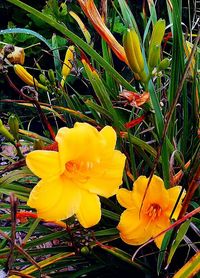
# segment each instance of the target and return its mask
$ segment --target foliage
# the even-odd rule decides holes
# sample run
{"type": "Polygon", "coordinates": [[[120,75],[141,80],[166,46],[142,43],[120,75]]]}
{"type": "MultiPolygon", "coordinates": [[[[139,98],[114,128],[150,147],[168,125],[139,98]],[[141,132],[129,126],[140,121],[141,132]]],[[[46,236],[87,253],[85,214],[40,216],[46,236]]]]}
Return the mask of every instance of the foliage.
{"type": "MultiPolygon", "coordinates": [[[[197,18],[191,18],[197,1],[184,6],[178,1],[143,1],[143,6],[126,0],[111,1],[105,6],[106,1],[79,0],[75,1],[63,1],[49,0],[45,3],[41,1],[27,4],[18,0],[6,0],[3,7],[12,11],[3,22],[4,30],[0,31],[1,44],[0,57],[1,84],[0,115],[1,157],[0,174],[0,277],[40,277],[44,275],[52,277],[118,277],[135,275],[139,277],[193,277],[199,270],[198,238],[200,223],[198,218],[199,208],[200,145],[199,140],[199,33],[197,29],[197,18]],[[58,156],[57,138],[62,127],[73,128],[75,122],[89,123],[94,130],[103,131],[106,126],[112,126],[117,136],[116,148],[126,156],[122,188],[119,192],[124,192],[123,198],[127,197],[126,202],[120,201],[112,194],[106,196],[96,193],[101,196],[101,220],[97,225],[84,228],[78,221],[76,215],[63,219],[45,219],[39,218],[36,211],[27,205],[31,191],[41,181],[27,167],[25,159],[27,153],[37,150],[38,155],[51,151],[52,157],[58,156]],[[165,200],[169,199],[170,215],[167,215],[167,225],[160,224],[157,234],[151,212],[156,218],[162,207],[162,192],[156,192],[155,196],[160,196],[157,203],[150,204],[152,211],[148,213],[148,220],[143,213],[141,220],[152,229],[148,233],[144,244],[138,248],[130,237],[135,238],[134,225],[129,222],[128,214],[138,201],[137,218],[143,210],[143,206],[153,200],[154,194],[149,198],[148,192],[152,190],[151,180],[156,176],[164,181],[165,200]],[[145,187],[134,186],[142,176],[148,177],[145,187]],[[15,52],[20,46],[25,52],[25,60],[18,56],[23,54],[15,52]],[[134,204],[129,206],[129,196],[133,188],[134,204]],[[176,196],[170,198],[167,193],[177,189],[176,196]],[[119,234],[119,222],[127,239],[124,243],[121,229],[119,234]],[[156,246],[153,241],[157,241],[157,235],[164,240],[156,246]],[[179,216],[173,218],[173,212],[180,212],[179,216]],[[126,221],[122,224],[122,220],[126,213],[126,221]],[[185,15],[186,7],[190,11],[185,15]],[[185,199],[181,202],[186,191],[185,199]]],[[[45,160],[50,175],[55,172],[53,161],[45,160]]],[[[78,143],[84,135],[80,133],[73,141],[78,143]]],[[[78,144],[68,144],[74,147],[73,152],[78,153],[78,144]]],[[[41,165],[39,177],[46,174],[41,165]]],[[[109,187],[108,178],[100,181],[109,187]]],[[[56,183],[51,185],[51,197],[54,190],[56,183]]],[[[118,172],[111,170],[111,176],[118,172]]],[[[89,144],[82,149],[93,147],[89,144]]],[[[96,153],[103,140],[100,145],[96,144],[96,153]]],[[[115,140],[110,140],[112,147],[115,140]]],[[[101,151],[101,156],[107,155],[101,151]]]]}

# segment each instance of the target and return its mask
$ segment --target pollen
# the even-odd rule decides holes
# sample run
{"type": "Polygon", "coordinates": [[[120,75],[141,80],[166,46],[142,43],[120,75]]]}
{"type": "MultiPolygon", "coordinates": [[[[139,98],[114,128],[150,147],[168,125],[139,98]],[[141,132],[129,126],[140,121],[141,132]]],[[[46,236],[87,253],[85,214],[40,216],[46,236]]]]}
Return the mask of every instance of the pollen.
{"type": "Polygon", "coordinates": [[[65,169],[69,172],[76,172],[79,168],[79,166],[76,162],[72,161],[68,161],[65,165],[65,169]]]}
{"type": "Polygon", "coordinates": [[[146,214],[152,221],[156,219],[160,216],[162,211],[161,207],[157,204],[151,204],[148,208],[146,212],[146,214]]]}
{"type": "Polygon", "coordinates": [[[92,162],[86,161],[75,161],[71,160],[73,161],[68,161],[65,165],[65,170],[64,174],[69,178],[73,180],[76,180],[76,183],[83,183],[87,182],[90,177],[91,173],[92,169],[93,171],[94,163],[92,162]]]}

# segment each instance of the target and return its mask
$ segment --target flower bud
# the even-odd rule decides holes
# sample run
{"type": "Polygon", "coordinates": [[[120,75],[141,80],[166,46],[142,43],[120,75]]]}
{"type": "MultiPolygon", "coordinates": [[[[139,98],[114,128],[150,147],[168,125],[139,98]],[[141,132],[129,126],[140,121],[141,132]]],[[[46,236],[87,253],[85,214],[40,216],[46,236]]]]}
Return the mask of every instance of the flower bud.
{"type": "Polygon", "coordinates": [[[49,69],[48,72],[48,76],[51,84],[55,84],[56,81],[55,76],[53,69],[49,69]]]}
{"type": "Polygon", "coordinates": [[[139,74],[144,71],[144,61],[143,56],[141,51],[140,42],[137,34],[135,30],[133,29],[128,29],[125,34],[123,40],[124,47],[127,59],[130,67],[133,71],[134,73],[138,73],[139,74]]]}
{"type": "Polygon", "coordinates": [[[148,64],[150,69],[154,69],[153,68],[158,65],[160,57],[160,46],[158,45],[153,45],[149,53],[149,59],[148,64]]]}
{"type": "Polygon", "coordinates": [[[41,83],[42,84],[46,86],[49,82],[49,81],[44,74],[40,74],[39,77],[39,79],[41,83]]]}
{"type": "Polygon", "coordinates": [[[152,33],[149,47],[149,51],[148,64],[151,69],[155,67],[159,63],[160,55],[160,49],[162,40],[164,36],[166,23],[165,25],[165,20],[159,19],[155,24],[153,28],[153,32],[152,33]]]}
{"type": "Polygon", "coordinates": [[[41,84],[30,74],[28,72],[24,67],[18,64],[16,64],[15,66],[14,64],[14,69],[15,73],[19,76],[20,79],[24,81],[27,85],[32,86],[38,87],[43,89],[46,90],[47,90],[47,88],[41,84]]]}
{"type": "Polygon", "coordinates": [[[81,254],[86,255],[88,255],[90,252],[89,248],[87,246],[83,246],[80,251],[81,251],[81,254]]]}
{"type": "Polygon", "coordinates": [[[0,118],[0,133],[10,141],[10,142],[14,143],[14,137],[13,136],[3,124],[2,120],[0,118]]]}
{"type": "Polygon", "coordinates": [[[69,46],[66,52],[66,53],[62,69],[61,74],[62,72],[62,78],[61,85],[63,88],[66,79],[67,77],[70,73],[73,66],[74,54],[75,49],[73,45],[72,45],[70,46],[69,46]]]}
{"type": "Polygon", "coordinates": [[[167,58],[163,59],[159,64],[158,67],[158,71],[163,70],[164,70],[169,67],[170,63],[170,60],[167,58]]]}
{"type": "Polygon", "coordinates": [[[8,124],[10,128],[10,131],[15,139],[18,140],[19,123],[19,122],[16,116],[15,115],[11,115],[8,120],[8,124]]]}
{"type": "Polygon", "coordinates": [[[152,49],[150,48],[154,45],[161,45],[161,43],[163,39],[165,31],[165,29],[166,25],[165,20],[161,19],[159,19],[155,24],[153,28],[153,31],[151,36],[149,48],[152,49]]]}

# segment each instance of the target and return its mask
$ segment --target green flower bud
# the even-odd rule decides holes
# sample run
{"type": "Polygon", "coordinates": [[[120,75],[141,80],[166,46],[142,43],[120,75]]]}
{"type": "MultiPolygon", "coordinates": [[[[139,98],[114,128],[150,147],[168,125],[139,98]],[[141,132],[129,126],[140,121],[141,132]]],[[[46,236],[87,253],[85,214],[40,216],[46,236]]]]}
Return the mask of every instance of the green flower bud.
{"type": "Polygon", "coordinates": [[[3,124],[2,120],[0,118],[0,133],[5,137],[11,142],[14,143],[14,137],[13,136],[7,129],[3,124]]]}
{"type": "Polygon", "coordinates": [[[163,70],[164,70],[169,67],[170,63],[170,60],[167,58],[164,59],[160,62],[158,67],[158,71],[163,70]]]}
{"type": "Polygon", "coordinates": [[[87,246],[83,246],[85,247],[82,247],[80,251],[82,253],[80,254],[86,255],[90,253],[90,251],[88,247],[87,246]]]}
{"type": "Polygon", "coordinates": [[[8,120],[8,124],[10,128],[10,131],[15,139],[18,141],[18,136],[19,126],[19,122],[16,116],[15,115],[11,115],[8,120]]]}
{"type": "Polygon", "coordinates": [[[158,65],[160,57],[160,53],[161,43],[163,39],[165,31],[165,27],[166,25],[165,20],[159,19],[155,24],[153,28],[153,32],[152,33],[149,47],[149,51],[148,64],[150,68],[150,70],[154,68],[154,67],[158,65]]]}
{"type": "Polygon", "coordinates": [[[165,20],[161,19],[159,19],[155,24],[153,28],[153,30],[150,41],[150,43],[149,48],[150,50],[153,45],[158,45],[160,46],[164,36],[165,30],[166,25],[165,20]]]}
{"type": "Polygon", "coordinates": [[[39,77],[39,81],[40,79],[41,84],[46,85],[44,86],[48,85],[49,81],[44,74],[40,74],[39,77]]]}
{"type": "Polygon", "coordinates": [[[148,65],[150,69],[152,69],[158,65],[160,57],[160,46],[158,45],[153,45],[149,54],[149,58],[148,65]]]}
{"type": "Polygon", "coordinates": [[[55,84],[56,79],[55,81],[55,75],[53,69],[49,69],[48,72],[48,76],[51,84],[55,84]]]}

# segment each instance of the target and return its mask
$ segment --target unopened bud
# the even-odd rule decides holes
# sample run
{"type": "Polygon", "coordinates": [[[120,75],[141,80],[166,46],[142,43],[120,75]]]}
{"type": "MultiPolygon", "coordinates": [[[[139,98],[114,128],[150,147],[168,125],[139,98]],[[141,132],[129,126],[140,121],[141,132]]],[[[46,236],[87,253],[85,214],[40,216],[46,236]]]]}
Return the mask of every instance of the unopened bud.
{"type": "Polygon", "coordinates": [[[141,49],[140,44],[139,38],[135,30],[133,28],[127,30],[124,36],[123,41],[124,48],[129,65],[133,72],[134,72],[136,79],[140,80],[144,82],[147,78],[144,68],[144,60],[141,49]]]}
{"type": "Polygon", "coordinates": [[[88,255],[90,252],[89,248],[87,246],[83,246],[85,247],[82,247],[80,251],[81,251],[81,254],[86,255],[88,255]]]}
{"type": "Polygon", "coordinates": [[[10,141],[10,142],[14,143],[14,137],[13,136],[3,124],[2,120],[0,118],[0,133],[10,141]]]}
{"type": "Polygon", "coordinates": [[[8,124],[10,128],[10,131],[15,139],[18,140],[19,123],[19,122],[16,116],[15,115],[11,115],[8,120],[8,124]]]}
{"type": "Polygon", "coordinates": [[[36,78],[35,78],[29,73],[28,72],[24,67],[18,64],[14,65],[14,70],[15,72],[20,78],[22,80],[28,85],[37,87],[41,88],[45,90],[47,90],[47,88],[43,85],[38,82],[36,78]]]}
{"type": "Polygon", "coordinates": [[[39,77],[39,79],[41,83],[42,84],[46,86],[49,82],[49,81],[44,74],[40,74],[39,77]]]}
{"type": "Polygon", "coordinates": [[[133,29],[128,29],[125,34],[123,40],[124,48],[127,58],[128,62],[130,66],[133,71],[134,72],[139,74],[139,73],[143,72],[144,68],[144,61],[141,50],[140,43],[138,36],[135,30],[133,29]]]}
{"type": "Polygon", "coordinates": [[[73,66],[74,57],[74,53],[75,49],[73,45],[69,46],[66,52],[65,58],[64,61],[61,73],[62,73],[62,76],[61,87],[63,87],[66,79],[67,77],[70,73],[73,66]]]}
{"type": "Polygon", "coordinates": [[[51,84],[55,84],[56,78],[55,80],[55,75],[53,69],[49,69],[48,72],[48,76],[51,84]]]}
{"type": "Polygon", "coordinates": [[[160,57],[160,46],[158,45],[153,45],[150,51],[149,55],[149,59],[148,64],[150,69],[152,69],[156,66],[158,65],[160,57]]]}
{"type": "Polygon", "coordinates": [[[154,45],[161,45],[161,43],[163,39],[165,31],[165,29],[166,25],[165,20],[161,19],[159,19],[155,24],[153,28],[153,31],[151,36],[149,48],[153,47],[151,46],[154,45]]]}
{"type": "Polygon", "coordinates": [[[150,41],[149,50],[148,64],[151,70],[156,66],[158,65],[160,58],[160,53],[161,43],[163,39],[165,31],[165,25],[166,27],[165,20],[159,19],[155,24],[153,28],[153,30],[150,41]]]}
{"type": "Polygon", "coordinates": [[[164,59],[160,62],[158,67],[158,71],[163,70],[164,70],[169,67],[170,63],[170,60],[167,58],[164,59]]]}

